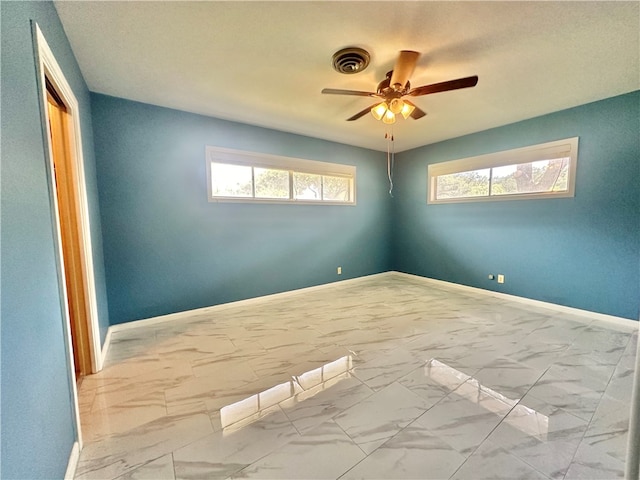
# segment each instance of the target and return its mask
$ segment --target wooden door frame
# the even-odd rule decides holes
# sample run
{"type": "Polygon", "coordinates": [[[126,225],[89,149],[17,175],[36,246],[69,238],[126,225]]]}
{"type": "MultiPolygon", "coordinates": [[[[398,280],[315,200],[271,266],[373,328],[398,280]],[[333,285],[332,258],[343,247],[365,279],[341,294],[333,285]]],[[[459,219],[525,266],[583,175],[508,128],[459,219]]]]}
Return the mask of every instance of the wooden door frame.
{"type": "Polygon", "coordinates": [[[68,355],[67,360],[73,395],[79,448],[82,446],[78,402],[70,324],[70,319],[61,238],[60,215],[58,207],[56,182],[54,169],[53,152],[49,130],[49,115],[48,111],[46,77],[64,102],[70,116],[70,142],[71,158],[76,173],[73,184],[78,204],[78,234],[80,241],[84,267],[83,271],[88,317],[86,326],[89,339],[89,347],[91,358],[91,373],[96,373],[102,369],[104,361],[100,337],[92,251],[89,211],[86,188],[80,124],[80,112],[77,100],[50,48],[39,26],[34,21],[33,25],[37,73],[38,89],[40,97],[41,116],[46,155],[46,162],[54,227],[54,236],[60,292],[60,299],[63,317],[63,328],[68,355]]]}

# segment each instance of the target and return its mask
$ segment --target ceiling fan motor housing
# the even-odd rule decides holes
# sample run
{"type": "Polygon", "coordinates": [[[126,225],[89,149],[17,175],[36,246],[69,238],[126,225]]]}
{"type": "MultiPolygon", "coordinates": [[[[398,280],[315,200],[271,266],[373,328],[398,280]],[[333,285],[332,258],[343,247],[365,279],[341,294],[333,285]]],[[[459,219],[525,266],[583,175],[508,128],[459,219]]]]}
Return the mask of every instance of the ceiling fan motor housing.
{"type": "Polygon", "coordinates": [[[339,50],[335,53],[332,60],[333,68],[340,73],[345,74],[354,74],[364,70],[370,64],[370,55],[366,50],[356,47],[350,47],[339,50]]]}
{"type": "Polygon", "coordinates": [[[399,97],[405,95],[410,89],[410,83],[408,80],[405,85],[401,90],[397,90],[390,85],[390,81],[392,76],[393,71],[389,71],[386,75],[385,79],[380,82],[377,87],[377,94],[382,96],[391,98],[395,97],[399,97]]]}

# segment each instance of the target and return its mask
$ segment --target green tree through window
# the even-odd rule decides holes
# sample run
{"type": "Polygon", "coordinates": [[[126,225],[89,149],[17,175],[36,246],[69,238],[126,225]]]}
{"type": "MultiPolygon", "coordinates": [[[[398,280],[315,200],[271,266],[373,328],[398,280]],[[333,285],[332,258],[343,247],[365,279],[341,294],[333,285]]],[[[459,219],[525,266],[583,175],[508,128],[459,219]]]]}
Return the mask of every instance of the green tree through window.
{"type": "Polygon", "coordinates": [[[514,198],[528,199],[539,198],[561,198],[574,196],[578,142],[578,137],[574,137],[541,144],[428,165],[428,203],[443,203],[459,201],[477,201],[514,198]]]}

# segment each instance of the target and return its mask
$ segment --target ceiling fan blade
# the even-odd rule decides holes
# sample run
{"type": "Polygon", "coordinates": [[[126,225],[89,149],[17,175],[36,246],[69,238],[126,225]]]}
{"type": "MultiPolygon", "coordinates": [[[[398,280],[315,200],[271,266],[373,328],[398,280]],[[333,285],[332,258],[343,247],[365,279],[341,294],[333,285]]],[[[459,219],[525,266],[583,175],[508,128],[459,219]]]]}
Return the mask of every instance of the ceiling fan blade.
{"type": "Polygon", "coordinates": [[[390,86],[399,85],[399,89],[403,89],[408,81],[414,70],[420,53],[413,51],[404,50],[401,51],[394,67],[390,82],[390,86]]]}
{"type": "Polygon", "coordinates": [[[410,105],[414,107],[414,109],[410,115],[410,117],[414,119],[415,120],[419,119],[427,115],[428,114],[418,107],[413,103],[407,100],[403,100],[404,102],[405,103],[410,105]]]}
{"type": "Polygon", "coordinates": [[[349,90],[347,90],[326,88],[321,91],[322,94],[351,95],[360,96],[377,96],[377,94],[373,92],[369,92],[349,90]]]}
{"type": "Polygon", "coordinates": [[[473,76],[424,86],[413,88],[407,95],[418,96],[436,93],[465,88],[474,87],[478,81],[478,76],[473,76]]]}
{"type": "Polygon", "coordinates": [[[364,116],[368,113],[370,113],[371,109],[376,105],[372,105],[359,112],[346,120],[349,121],[353,121],[358,119],[364,116]]]}

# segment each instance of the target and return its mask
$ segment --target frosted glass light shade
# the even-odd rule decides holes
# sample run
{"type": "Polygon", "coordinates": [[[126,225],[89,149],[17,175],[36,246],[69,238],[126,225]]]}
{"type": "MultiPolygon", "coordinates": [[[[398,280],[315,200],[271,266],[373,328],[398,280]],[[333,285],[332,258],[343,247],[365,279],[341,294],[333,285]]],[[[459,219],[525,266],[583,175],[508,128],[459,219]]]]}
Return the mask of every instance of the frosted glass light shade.
{"type": "Polygon", "coordinates": [[[382,102],[371,109],[372,114],[376,120],[382,120],[383,116],[384,116],[388,109],[386,102],[382,102]]]}
{"type": "Polygon", "coordinates": [[[407,119],[415,109],[415,106],[405,102],[403,102],[403,106],[401,112],[400,112],[404,118],[405,119],[407,119]]]}
{"type": "Polygon", "coordinates": [[[383,123],[387,124],[391,124],[395,123],[396,119],[395,115],[391,110],[387,110],[387,111],[382,118],[383,123]]]}
{"type": "Polygon", "coordinates": [[[404,106],[404,102],[399,98],[393,98],[389,103],[389,110],[395,114],[400,114],[404,106]]]}

